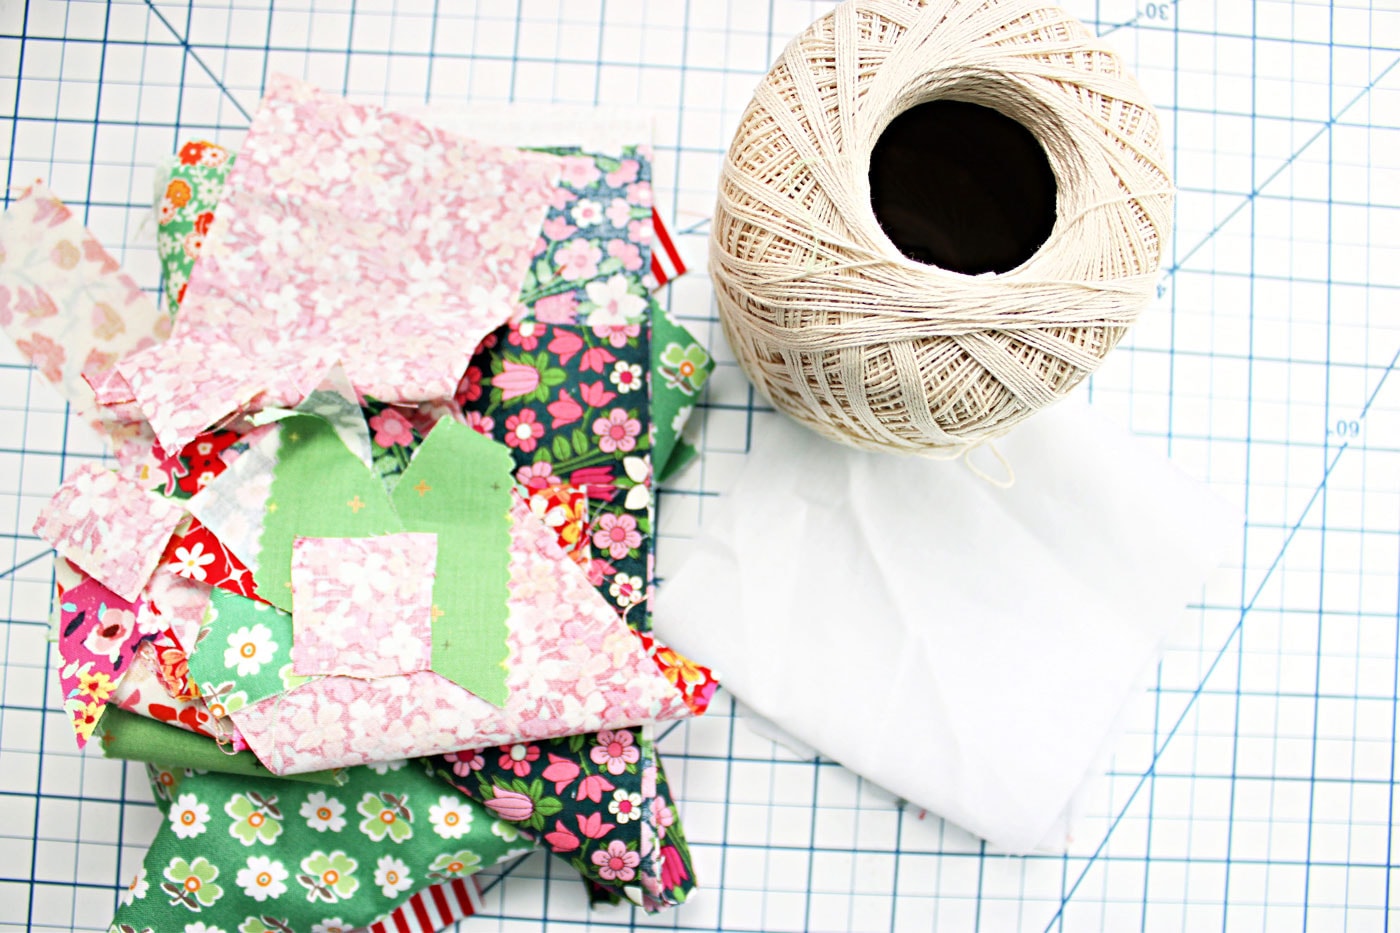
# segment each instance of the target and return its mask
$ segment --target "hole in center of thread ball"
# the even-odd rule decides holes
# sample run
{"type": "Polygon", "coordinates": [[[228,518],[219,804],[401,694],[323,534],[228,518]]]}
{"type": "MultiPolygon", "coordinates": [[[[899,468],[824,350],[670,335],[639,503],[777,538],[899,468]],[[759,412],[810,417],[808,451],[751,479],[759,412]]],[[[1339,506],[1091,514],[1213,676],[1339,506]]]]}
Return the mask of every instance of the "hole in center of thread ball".
{"type": "Polygon", "coordinates": [[[911,260],[969,275],[1009,271],[1029,259],[1050,236],[1056,217],[1056,180],[1044,149],[1025,126],[991,108],[955,100],[935,100],[918,105],[894,118],[878,139],[871,154],[870,177],[872,209],[877,220],[896,247],[911,260]]]}

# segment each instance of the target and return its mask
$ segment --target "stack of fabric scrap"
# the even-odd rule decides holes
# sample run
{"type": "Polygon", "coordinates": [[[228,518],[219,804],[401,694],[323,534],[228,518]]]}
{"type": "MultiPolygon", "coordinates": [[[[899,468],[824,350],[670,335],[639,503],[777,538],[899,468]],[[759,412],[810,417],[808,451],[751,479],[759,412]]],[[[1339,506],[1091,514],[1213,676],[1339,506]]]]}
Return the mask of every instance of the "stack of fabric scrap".
{"type": "Polygon", "coordinates": [[[657,233],[646,141],[605,152],[489,145],[382,108],[351,102],[275,77],[237,155],[209,142],[181,147],[157,204],[166,307],[160,310],[57,197],[36,182],[0,218],[0,323],[39,370],[110,443],[117,468],[91,463],[71,471],[34,528],[57,551],[55,629],[63,701],[80,745],[96,736],[105,755],[145,762],[165,820],[111,927],[115,930],[309,933],[367,928],[436,930],[475,910],[474,873],[543,846],[576,869],[596,901],[629,901],[651,912],[683,901],[694,886],[690,857],[651,726],[704,713],[716,686],[712,676],[650,635],[654,482],[695,456],[680,433],[713,365],[706,351],[659,307],[650,290],[685,269],[651,254],[657,233]]]}

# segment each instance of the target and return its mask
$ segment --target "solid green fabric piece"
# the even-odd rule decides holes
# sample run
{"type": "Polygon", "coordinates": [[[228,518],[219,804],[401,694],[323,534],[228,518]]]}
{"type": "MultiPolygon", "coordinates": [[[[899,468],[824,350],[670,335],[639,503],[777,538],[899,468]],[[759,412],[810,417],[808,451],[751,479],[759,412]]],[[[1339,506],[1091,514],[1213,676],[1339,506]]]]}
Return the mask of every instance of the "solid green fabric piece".
{"type": "Polygon", "coordinates": [[[664,483],[682,470],[700,454],[694,445],[682,438],[677,440],[664,466],[658,473],[656,479],[657,483],[664,483]]]}
{"type": "Polygon", "coordinates": [[[417,761],[348,769],[346,785],[331,788],[268,778],[166,769],[170,785],[153,780],[153,790],[163,801],[164,821],[111,929],[177,933],[190,925],[232,933],[310,932],[319,927],[362,928],[403,904],[415,891],[501,863],[529,851],[532,846],[487,809],[429,775],[417,761]]]}
{"type": "Polygon", "coordinates": [[[290,570],[294,537],[369,537],[403,530],[383,485],[346,446],[329,422],[312,415],[296,415],[281,421],[279,455],[267,509],[255,581],[260,596],[288,611],[293,610],[290,570]]]}
{"type": "Polygon", "coordinates": [[[226,752],[213,739],[109,706],[98,726],[103,754],[109,758],[147,762],[179,761],[183,767],[222,773],[334,786],[346,780],[342,769],[283,776],[273,775],[250,751],[226,752]]]}
{"type": "Polygon", "coordinates": [[[217,587],[210,590],[211,601],[201,625],[200,634],[188,660],[190,674],[207,703],[229,713],[305,683],[309,678],[293,673],[291,651],[294,631],[292,617],[282,610],[217,587]]]}
{"type": "Polygon", "coordinates": [[[512,499],[510,475],[513,463],[508,449],[453,421],[443,418],[425,438],[396,485],[393,500],[406,530],[438,534],[438,561],[433,590],[435,617],[432,626],[432,670],[499,707],[507,700],[506,675],[510,542],[508,515],[512,499]]]}

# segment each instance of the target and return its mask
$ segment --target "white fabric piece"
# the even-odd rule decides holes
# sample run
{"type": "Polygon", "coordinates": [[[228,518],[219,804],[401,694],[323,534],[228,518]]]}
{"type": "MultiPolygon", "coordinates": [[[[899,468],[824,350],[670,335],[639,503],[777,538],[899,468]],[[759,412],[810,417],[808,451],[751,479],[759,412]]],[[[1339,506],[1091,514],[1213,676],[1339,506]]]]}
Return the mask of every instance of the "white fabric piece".
{"type": "Polygon", "coordinates": [[[1141,688],[1167,634],[1236,536],[1233,511],[1164,460],[1084,407],[1068,402],[1042,412],[997,444],[1017,475],[1014,486],[1003,490],[976,476],[965,464],[870,453],[839,446],[778,417],[755,424],[752,451],[733,489],[706,520],[689,556],[660,587],[657,632],[679,651],[715,669],[723,685],[760,716],[880,786],[1014,853],[1063,850],[1075,794],[1102,762],[1123,728],[1120,713],[1141,688]]]}

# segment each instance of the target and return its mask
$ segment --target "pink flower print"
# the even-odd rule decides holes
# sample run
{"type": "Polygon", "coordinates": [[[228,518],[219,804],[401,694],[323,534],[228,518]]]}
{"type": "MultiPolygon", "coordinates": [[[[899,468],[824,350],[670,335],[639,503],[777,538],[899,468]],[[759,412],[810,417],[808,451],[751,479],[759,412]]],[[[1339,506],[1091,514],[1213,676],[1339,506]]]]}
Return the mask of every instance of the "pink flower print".
{"type": "Polygon", "coordinates": [[[614,347],[620,348],[626,346],[629,340],[637,337],[640,333],[640,324],[598,324],[592,328],[595,335],[600,339],[606,340],[614,347]]]}
{"type": "Polygon", "coordinates": [[[595,812],[586,817],[581,814],[576,815],[576,819],[581,832],[588,838],[595,839],[602,838],[616,828],[614,824],[604,822],[601,813],[595,812]]]}
{"type": "Polygon", "coordinates": [[[532,763],[539,759],[540,753],[538,746],[517,743],[509,746],[502,746],[498,765],[499,769],[512,771],[518,777],[526,777],[530,773],[532,763]]]}
{"type": "Polygon", "coordinates": [[[530,453],[536,448],[538,440],[544,433],[544,426],[537,421],[534,411],[527,409],[508,418],[505,423],[505,441],[508,446],[517,448],[525,453],[530,453]]]}
{"type": "Polygon", "coordinates": [[[517,822],[528,820],[534,812],[534,801],[527,795],[495,786],[493,798],[484,801],[485,805],[503,820],[517,822]]]}
{"type": "Polygon", "coordinates": [[[542,226],[543,235],[552,241],[565,241],[578,229],[559,216],[553,216],[546,220],[542,226]]]}
{"type": "Polygon", "coordinates": [[[508,343],[520,347],[527,352],[535,350],[538,344],[540,327],[535,321],[523,321],[510,330],[507,337],[508,343]]]}
{"type": "Polygon", "coordinates": [[[561,389],[557,400],[546,407],[552,418],[551,428],[555,429],[579,421],[583,416],[583,409],[565,390],[561,389]]]}
{"type": "Polygon", "coordinates": [[[406,417],[393,408],[387,408],[369,419],[369,427],[374,433],[374,443],[380,447],[387,449],[394,446],[410,446],[414,440],[412,428],[406,417]]]}
{"type": "Polygon", "coordinates": [[[562,793],[563,789],[576,779],[580,772],[579,766],[571,760],[549,753],[550,764],[542,771],[541,776],[545,781],[554,781],[556,794],[562,793]]]}
{"type": "Polygon", "coordinates": [[[671,808],[662,800],[657,800],[653,805],[653,818],[660,838],[664,839],[666,830],[675,823],[675,815],[671,808]]]}
{"type": "Polygon", "coordinates": [[[634,738],[631,732],[626,730],[606,731],[599,732],[595,739],[597,743],[590,751],[590,759],[613,775],[621,775],[626,769],[627,765],[637,763],[641,754],[634,744],[634,738]]]}
{"type": "Polygon", "coordinates": [[[610,224],[618,228],[623,228],[631,218],[631,206],[622,198],[614,198],[607,207],[605,214],[610,224]]]}
{"type": "Polygon", "coordinates": [[[605,581],[607,576],[616,573],[615,567],[607,561],[595,557],[588,563],[587,573],[590,584],[599,588],[605,581]]]}
{"type": "Polygon", "coordinates": [[[580,840],[563,825],[562,821],[556,820],[556,826],[555,830],[544,835],[544,840],[554,852],[560,853],[573,851],[580,847],[580,840]]]}
{"type": "Polygon", "coordinates": [[[642,265],[640,249],[635,245],[619,238],[608,242],[607,251],[610,256],[621,261],[624,269],[628,271],[638,271],[642,265]]]}
{"type": "Polygon", "coordinates": [[[605,177],[607,186],[613,188],[619,188],[636,181],[640,167],[639,161],[632,159],[623,159],[616,170],[608,173],[605,177]]]}
{"type": "Polygon", "coordinates": [[[580,360],[580,371],[595,371],[601,374],[607,364],[614,362],[618,358],[604,347],[593,347],[584,352],[580,360]]]}
{"type": "Polygon", "coordinates": [[[130,637],[136,622],[136,614],[128,610],[112,608],[104,608],[99,614],[96,624],[84,639],[83,646],[94,655],[104,655],[115,664],[123,646],[130,637]]]}
{"type": "Polygon", "coordinates": [[[473,771],[481,770],[485,764],[485,757],[477,749],[461,752],[448,754],[444,758],[452,764],[452,771],[458,776],[467,776],[473,771]]]}
{"type": "Polygon", "coordinates": [[[651,207],[653,203],[653,193],[650,183],[643,181],[628,186],[625,193],[627,200],[633,204],[644,207],[651,207]]]}
{"type": "Polygon", "coordinates": [[[628,239],[640,245],[645,245],[651,243],[654,233],[651,217],[634,220],[628,224],[628,239]]]}
{"type": "Polygon", "coordinates": [[[580,801],[587,799],[597,803],[601,803],[602,793],[616,789],[614,785],[600,774],[598,775],[586,775],[580,783],[575,793],[575,798],[580,801]]]}
{"type": "Polygon", "coordinates": [[[458,387],[455,397],[459,404],[465,404],[479,399],[483,393],[482,381],[483,377],[482,369],[474,365],[468,367],[458,387]]]}
{"type": "Polygon", "coordinates": [[[562,186],[557,185],[550,191],[549,204],[553,209],[561,211],[565,209],[571,202],[577,198],[577,195],[566,188],[562,186]]]}
{"type": "Polygon", "coordinates": [[[546,461],[541,461],[536,463],[521,467],[516,474],[517,482],[533,491],[542,490],[553,484],[560,484],[562,480],[552,474],[552,465],[546,461]]]}
{"type": "Polygon", "coordinates": [[[561,180],[566,184],[575,189],[587,187],[597,180],[601,175],[592,158],[587,156],[568,156],[561,159],[561,180]]]}
{"type": "Polygon", "coordinates": [[[23,339],[16,341],[16,346],[24,353],[49,381],[57,383],[62,380],[62,367],[66,360],[66,353],[63,347],[42,333],[34,333],[30,339],[23,339]]]}
{"type": "Polygon", "coordinates": [[[542,323],[551,324],[573,324],[576,319],[577,298],[570,292],[539,299],[535,302],[533,309],[536,320],[542,323]]]}
{"type": "Polygon", "coordinates": [[[632,550],[638,547],[643,539],[637,530],[635,517],[626,514],[619,516],[609,512],[602,514],[599,518],[593,534],[593,544],[601,551],[605,551],[615,560],[625,559],[632,550]]]}
{"type": "Polygon", "coordinates": [[[41,289],[37,289],[31,292],[23,289],[17,289],[17,311],[26,315],[31,318],[44,318],[58,315],[58,309],[47,292],[41,289]]]}
{"type": "Polygon", "coordinates": [[[599,438],[599,448],[605,452],[629,452],[636,447],[636,439],[641,430],[640,422],[634,418],[630,418],[626,410],[619,408],[614,408],[607,417],[597,419],[593,425],[593,431],[599,438]]]}
{"type": "Polygon", "coordinates": [[[600,408],[606,405],[616,398],[616,394],[606,389],[602,380],[591,383],[579,385],[579,393],[584,402],[592,407],[600,408]]]}
{"type": "Polygon", "coordinates": [[[158,208],[158,220],[161,225],[165,225],[174,221],[179,210],[168,197],[163,197],[158,208]]]}
{"type": "Polygon", "coordinates": [[[640,857],[636,852],[630,851],[622,840],[614,840],[610,842],[606,850],[595,851],[590,858],[597,867],[599,876],[608,881],[628,882],[635,877],[635,869],[640,861],[640,857]]]}
{"type": "Polygon", "coordinates": [[[194,231],[186,235],[183,241],[183,250],[190,259],[197,259],[201,253],[204,245],[204,235],[196,231],[194,231]]]}
{"type": "Polygon", "coordinates": [[[479,433],[485,436],[491,436],[493,430],[495,425],[494,419],[490,416],[484,415],[476,411],[471,411],[466,413],[467,421],[468,426],[479,433]]]}
{"type": "Polygon", "coordinates": [[[574,239],[561,247],[554,253],[554,260],[559,269],[560,276],[568,281],[590,280],[597,275],[598,263],[602,257],[602,251],[587,240],[574,239]]]}
{"type": "MultiPolygon", "coordinates": [[[[503,371],[493,377],[493,386],[501,391],[503,400],[508,400],[528,395],[534,392],[539,385],[541,377],[539,371],[533,366],[507,361],[503,361],[503,371]]],[[[533,448],[533,443],[530,448],[521,448],[527,450],[533,448]]]]}

